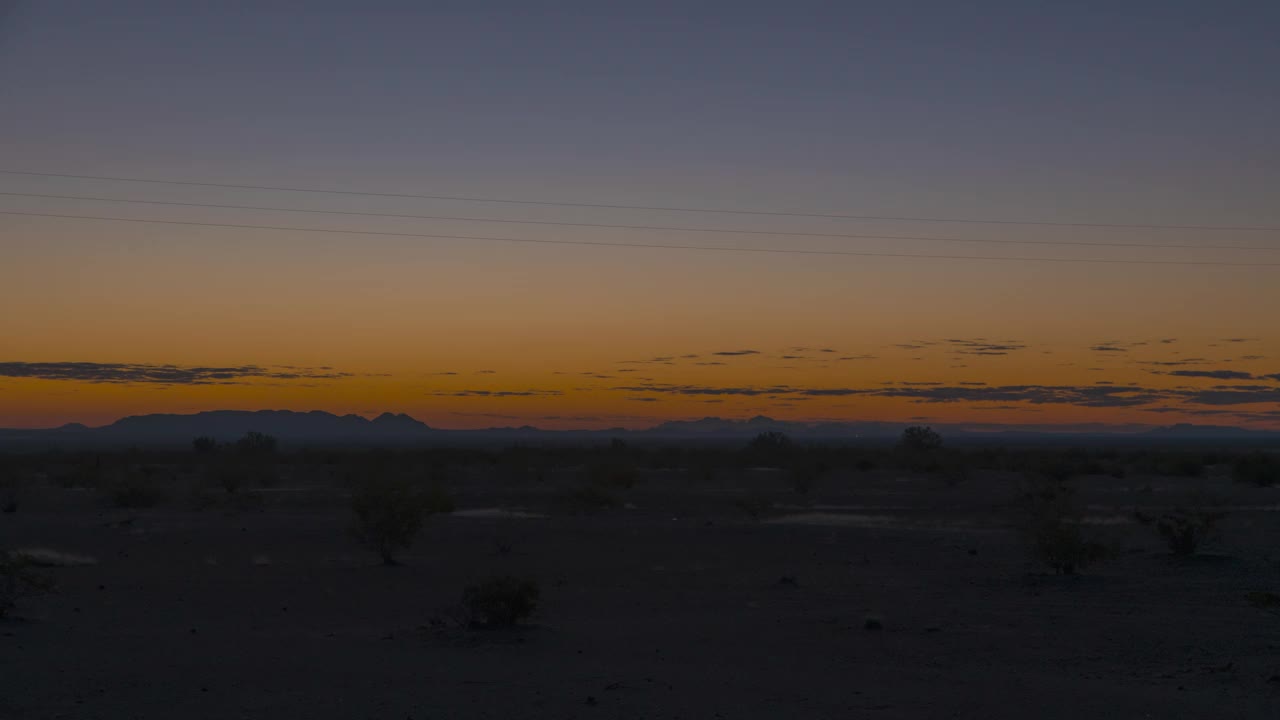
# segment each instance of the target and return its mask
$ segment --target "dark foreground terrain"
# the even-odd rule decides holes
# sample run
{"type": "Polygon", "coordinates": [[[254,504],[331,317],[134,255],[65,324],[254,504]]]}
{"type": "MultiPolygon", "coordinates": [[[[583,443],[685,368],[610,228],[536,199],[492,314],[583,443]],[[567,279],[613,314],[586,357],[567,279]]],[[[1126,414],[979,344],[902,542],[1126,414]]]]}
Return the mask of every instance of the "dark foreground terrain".
{"type": "Polygon", "coordinates": [[[776,470],[641,470],[609,499],[573,497],[574,469],[512,474],[494,468],[461,467],[446,479],[458,510],[430,517],[400,566],[388,567],[350,537],[351,514],[343,484],[324,468],[293,468],[271,487],[240,490],[234,503],[203,487],[192,469],[174,471],[172,492],[149,507],[119,507],[95,489],[55,482],[51,471],[26,491],[19,511],[0,516],[0,547],[58,552],[39,568],[60,586],[54,594],[25,598],[0,626],[0,718],[33,718],[1280,718],[1280,617],[1265,593],[1280,591],[1280,489],[1236,483],[1222,468],[1208,467],[1201,477],[1074,477],[1085,527],[1112,555],[1074,575],[1056,575],[1034,559],[1015,517],[1023,474],[977,470],[958,482],[907,470],[832,471],[806,492],[795,492],[776,470]],[[450,620],[465,585],[502,573],[536,579],[541,589],[539,609],[523,627],[471,630],[450,620]],[[1154,530],[1131,520],[1135,507],[1154,512],[1196,495],[1225,513],[1219,539],[1188,558],[1174,558],[1154,530]]]}

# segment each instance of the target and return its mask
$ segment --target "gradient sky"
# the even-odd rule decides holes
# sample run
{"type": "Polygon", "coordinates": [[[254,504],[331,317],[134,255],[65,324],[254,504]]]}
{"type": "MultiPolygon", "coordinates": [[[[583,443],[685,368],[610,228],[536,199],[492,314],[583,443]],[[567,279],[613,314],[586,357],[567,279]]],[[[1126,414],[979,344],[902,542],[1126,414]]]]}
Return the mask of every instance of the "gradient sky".
{"type": "Polygon", "coordinates": [[[1280,5],[1273,2],[982,3],[62,2],[0,3],[0,170],[423,195],[823,214],[1135,225],[1252,227],[1246,230],[861,220],[485,203],[189,186],[0,174],[0,192],[568,223],[948,238],[954,241],[749,235],[205,208],[0,194],[0,211],[463,236],[929,255],[1237,263],[1176,265],[704,252],[134,223],[0,214],[0,427],[101,424],[129,414],[231,408],[406,412],[435,426],[637,427],[672,418],[715,416],[1033,424],[1191,422],[1280,428],[1280,229],[1280,166],[1280,5]],[[1122,247],[1010,244],[1006,241],[1130,244],[1122,247]]]}

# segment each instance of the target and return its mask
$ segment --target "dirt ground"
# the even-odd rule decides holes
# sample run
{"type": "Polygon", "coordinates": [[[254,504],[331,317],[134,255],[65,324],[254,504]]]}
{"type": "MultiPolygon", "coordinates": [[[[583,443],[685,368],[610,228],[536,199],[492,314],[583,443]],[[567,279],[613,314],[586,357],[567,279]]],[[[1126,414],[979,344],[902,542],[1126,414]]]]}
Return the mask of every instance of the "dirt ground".
{"type": "Polygon", "coordinates": [[[266,491],[253,509],[200,508],[180,497],[148,510],[107,507],[94,491],[43,488],[0,522],[0,547],[44,548],[91,557],[94,564],[46,569],[61,587],[56,594],[23,600],[13,618],[0,622],[0,718],[783,718],[1280,718],[1280,615],[1249,603],[1250,591],[1280,591],[1280,491],[1239,486],[1227,479],[1089,478],[1078,481],[1093,530],[1118,550],[1115,557],[1071,578],[1044,574],[1009,523],[1019,479],[991,475],[949,487],[934,478],[874,474],[826,478],[814,493],[798,496],[765,471],[695,479],[682,473],[651,473],[623,494],[627,507],[572,513],[554,500],[561,480],[511,483],[478,475],[451,480],[462,512],[432,517],[400,567],[385,567],[348,535],[349,513],[339,488],[323,483],[266,491]],[[540,608],[529,627],[510,631],[473,631],[430,624],[472,581],[501,573],[534,577],[543,588],[540,608]],[[1220,541],[1189,560],[1174,560],[1150,529],[1127,520],[1132,509],[1170,504],[1205,488],[1230,511],[1220,541]],[[756,520],[735,506],[735,499],[764,492],[779,505],[756,520]],[[530,516],[508,516],[494,509],[523,509],[530,516]]]}

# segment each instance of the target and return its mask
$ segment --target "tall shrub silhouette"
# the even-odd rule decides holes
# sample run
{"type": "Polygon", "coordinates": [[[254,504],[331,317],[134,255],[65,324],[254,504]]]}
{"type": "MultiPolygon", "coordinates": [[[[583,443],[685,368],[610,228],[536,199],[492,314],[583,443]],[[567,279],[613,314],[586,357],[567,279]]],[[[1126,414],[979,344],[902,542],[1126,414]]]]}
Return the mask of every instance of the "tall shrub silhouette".
{"type": "Polygon", "coordinates": [[[417,487],[405,478],[375,475],[357,484],[352,490],[351,507],[353,518],[352,532],[356,539],[377,553],[385,565],[397,565],[397,555],[410,547],[426,520],[433,514],[451,512],[454,507],[453,499],[437,487],[426,489],[417,487]]]}
{"type": "Polygon", "coordinates": [[[1087,538],[1083,530],[1081,512],[1072,489],[1068,484],[1049,479],[1041,479],[1022,495],[1018,503],[1022,513],[1020,528],[1036,559],[1058,574],[1073,575],[1089,565],[1106,558],[1108,551],[1105,545],[1087,538]]]}
{"type": "Polygon", "coordinates": [[[759,434],[750,441],[744,450],[746,457],[749,462],[771,467],[777,467],[783,465],[794,454],[795,447],[790,438],[784,433],[777,431],[767,431],[759,434]]]}

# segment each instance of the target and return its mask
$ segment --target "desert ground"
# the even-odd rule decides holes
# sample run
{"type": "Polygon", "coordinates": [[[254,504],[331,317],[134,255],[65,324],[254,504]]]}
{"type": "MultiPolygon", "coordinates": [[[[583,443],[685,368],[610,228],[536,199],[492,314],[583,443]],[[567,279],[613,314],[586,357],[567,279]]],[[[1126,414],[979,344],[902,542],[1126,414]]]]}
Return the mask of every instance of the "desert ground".
{"type": "Polygon", "coordinates": [[[46,477],[28,490],[18,511],[0,516],[0,547],[58,552],[66,558],[39,569],[58,583],[56,593],[23,599],[0,627],[0,718],[118,718],[1280,718],[1280,614],[1256,601],[1260,593],[1280,591],[1280,489],[1243,485],[1213,466],[1201,477],[1074,477],[1086,530],[1113,549],[1112,556],[1073,575],[1056,575],[1034,559],[1014,517],[1023,475],[982,470],[958,482],[892,468],[832,471],[802,494],[771,469],[641,469],[632,487],[616,489],[618,506],[584,507],[564,500],[577,481],[573,467],[533,474],[460,466],[444,479],[458,507],[429,518],[399,566],[386,566],[352,539],[346,490],[325,468],[293,468],[270,487],[248,489],[232,504],[188,474],[175,471],[172,493],[152,507],[117,507],[92,488],[62,486],[46,477]],[[473,630],[451,620],[463,587],[489,575],[535,578],[541,589],[537,612],[521,627],[473,630]],[[1131,519],[1135,508],[1157,511],[1194,496],[1210,498],[1225,515],[1217,539],[1186,559],[1172,556],[1154,530],[1131,519]]]}

